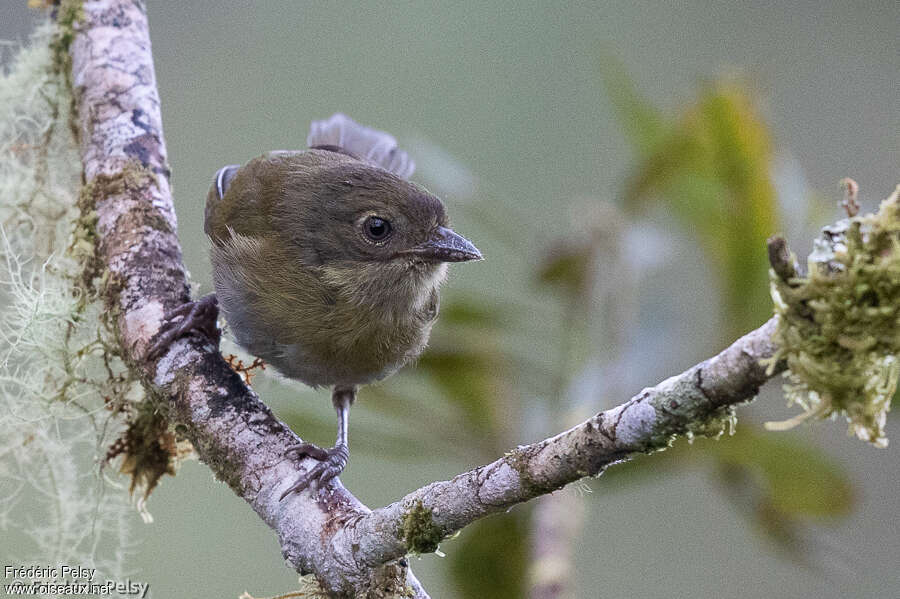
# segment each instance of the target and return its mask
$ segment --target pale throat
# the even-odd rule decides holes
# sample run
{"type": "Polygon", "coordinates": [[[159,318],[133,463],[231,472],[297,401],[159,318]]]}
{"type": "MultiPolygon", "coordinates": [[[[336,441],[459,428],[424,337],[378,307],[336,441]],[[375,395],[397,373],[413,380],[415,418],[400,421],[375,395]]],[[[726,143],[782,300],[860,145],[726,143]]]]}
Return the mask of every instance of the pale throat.
{"type": "Polygon", "coordinates": [[[322,268],[323,281],[327,286],[337,290],[344,300],[358,305],[366,304],[377,312],[387,312],[393,317],[408,310],[418,311],[423,309],[430,300],[432,294],[447,277],[448,263],[418,261],[396,261],[388,262],[375,262],[332,265],[322,268]]]}
{"type": "Polygon", "coordinates": [[[390,288],[392,292],[388,297],[382,296],[385,300],[383,308],[396,316],[398,312],[402,314],[409,314],[421,312],[432,299],[432,295],[440,286],[446,278],[448,267],[447,263],[441,262],[427,262],[416,260],[405,264],[397,264],[395,268],[389,270],[390,288]]]}

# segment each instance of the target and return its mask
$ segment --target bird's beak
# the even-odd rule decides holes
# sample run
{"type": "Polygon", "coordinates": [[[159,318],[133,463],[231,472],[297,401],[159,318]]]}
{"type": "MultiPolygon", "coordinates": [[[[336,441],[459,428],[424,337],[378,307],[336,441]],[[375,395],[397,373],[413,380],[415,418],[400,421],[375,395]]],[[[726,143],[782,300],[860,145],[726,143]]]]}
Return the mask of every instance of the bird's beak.
{"type": "Polygon", "coordinates": [[[460,262],[476,260],[482,260],[483,256],[480,252],[470,241],[448,228],[440,226],[433,231],[427,241],[403,253],[410,254],[431,260],[443,262],[460,262]]]}

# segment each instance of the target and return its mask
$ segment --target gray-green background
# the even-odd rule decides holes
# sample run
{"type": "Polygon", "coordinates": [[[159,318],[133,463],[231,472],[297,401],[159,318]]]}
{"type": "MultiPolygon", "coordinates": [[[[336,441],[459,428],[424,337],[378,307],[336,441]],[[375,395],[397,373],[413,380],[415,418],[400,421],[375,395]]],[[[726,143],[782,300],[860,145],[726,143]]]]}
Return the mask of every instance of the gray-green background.
{"type": "MultiPolygon", "coordinates": [[[[864,206],[871,208],[898,183],[900,124],[898,97],[900,8],[893,2],[828,2],[364,3],[158,1],[149,2],[151,32],[185,261],[204,291],[210,288],[200,209],[213,173],[224,164],[242,162],[267,149],[303,147],[309,121],[340,110],[365,123],[390,131],[414,150],[435,143],[466,173],[441,185],[442,158],[422,159],[420,172],[444,195],[457,228],[475,241],[488,258],[484,263],[453,268],[447,292],[480,290],[495,299],[522,293],[523,277],[549,241],[567,232],[573,198],[617,199],[632,156],[601,83],[597,66],[607,52],[621,59],[643,93],[671,110],[691,100],[700,81],[733,70],[749,76],[774,133],[780,160],[794,169],[790,179],[836,199],[836,180],[850,174],[862,185],[864,206]]],[[[879,451],[845,435],[844,424],[825,424],[789,433],[811,440],[846,468],[859,492],[853,515],[833,525],[825,523],[811,532],[838,562],[827,574],[800,567],[776,554],[724,498],[706,470],[696,468],[619,489],[592,480],[584,534],[577,552],[578,597],[900,597],[900,487],[897,419],[889,420],[890,449],[879,451]]],[[[244,589],[259,597],[293,589],[297,577],[282,564],[275,537],[258,518],[202,465],[193,461],[155,490],[149,505],[155,524],[138,524],[134,579],[150,582],[154,597],[236,598],[244,589]]],[[[666,331],[662,342],[651,334],[626,394],[654,383],[719,349],[714,319],[718,299],[704,272],[702,253],[676,225],[662,220],[656,226],[676,241],[662,245],[671,252],[647,302],[660,309],[641,311],[642,329],[666,331]]],[[[478,465],[458,455],[398,458],[357,451],[341,480],[369,506],[382,505],[425,483],[478,465]]],[[[455,596],[441,557],[412,558],[413,567],[435,598],[455,596]]],[[[0,39],[23,40],[32,19],[24,0],[5,0],[0,8],[0,39]]],[[[351,420],[351,439],[376,448],[378,419],[361,405],[351,420]]],[[[788,417],[776,387],[741,415],[763,419],[788,417]]],[[[263,382],[259,392],[279,412],[297,399],[284,386],[263,382]]],[[[326,394],[302,394],[319,420],[331,418],[326,394]]],[[[536,332],[518,339],[538,361],[543,353],[541,338],[536,332]]],[[[543,320],[538,306],[530,319],[543,320]]],[[[518,441],[535,440],[543,430],[518,441]]],[[[452,554],[453,540],[441,546],[452,554]]]]}

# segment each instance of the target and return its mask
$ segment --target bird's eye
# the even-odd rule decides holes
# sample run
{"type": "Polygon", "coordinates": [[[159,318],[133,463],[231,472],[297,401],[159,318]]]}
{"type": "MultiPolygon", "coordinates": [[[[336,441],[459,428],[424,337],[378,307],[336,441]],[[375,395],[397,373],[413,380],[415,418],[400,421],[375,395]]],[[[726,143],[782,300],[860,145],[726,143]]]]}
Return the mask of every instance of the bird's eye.
{"type": "Polygon", "coordinates": [[[383,241],[390,236],[392,229],[389,221],[376,216],[369,216],[364,223],[363,228],[366,235],[370,240],[378,242],[383,241]]]}

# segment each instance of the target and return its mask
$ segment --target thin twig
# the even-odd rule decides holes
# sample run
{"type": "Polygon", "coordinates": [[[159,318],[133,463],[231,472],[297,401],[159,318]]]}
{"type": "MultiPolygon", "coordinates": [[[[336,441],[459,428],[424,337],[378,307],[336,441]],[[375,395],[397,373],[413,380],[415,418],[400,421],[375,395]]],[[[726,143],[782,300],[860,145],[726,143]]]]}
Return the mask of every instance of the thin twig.
{"type": "Polygon", "coordinates": [[[848,216],[852,218],[857,215],[860,209],[860,205],[858,201],[859,186],[857,182],[851,178],[847,177],[840,180],[840,185],[844,192],[844,197],[840,204],[845,210],[848,216]]]}

